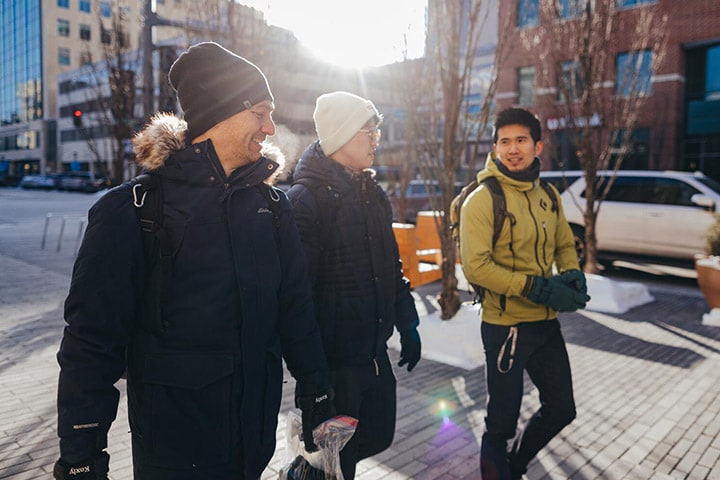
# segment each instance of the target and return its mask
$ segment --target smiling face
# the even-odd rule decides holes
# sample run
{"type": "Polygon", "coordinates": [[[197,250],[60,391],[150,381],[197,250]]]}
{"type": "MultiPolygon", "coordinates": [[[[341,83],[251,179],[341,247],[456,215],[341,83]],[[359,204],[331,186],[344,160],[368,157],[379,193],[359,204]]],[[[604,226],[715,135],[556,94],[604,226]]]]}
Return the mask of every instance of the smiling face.
{"type": "Polygon", "coordinates": [[[272,119],[272,113],[274,109],[273,101],[267,100],[253,106],[251,109],[242,111],[222,121],[200,136],[193,140],[193,143],[198,143],[207,139],[211,139],[216,152],[225,172],[229,176],[231,172],[240,167],[256,161],[261,157],[262,142],[268,137],[275,134],[275,125],[272,119]]]}
{"type": "Polygon", "coordinates": [[[532,165],[535,157],[540,155],[543,147],[542,141],[534,142],[532,137],[530,128],[526,126],[518,124],[511,124],[499,128],[497,131],[497,140],[494,146],[494,150],[498,159],[510,172],[520,172],[525,170],[532,165]]]}
{"type": "Polygon", "coordinates": [[[344,145],[329,157],[343,165],[355,171],[361,171],[372,166],[374,161],[376,149],[379,143],[379,132],[377,124],[374,120],[370,120],[344,145]]]}

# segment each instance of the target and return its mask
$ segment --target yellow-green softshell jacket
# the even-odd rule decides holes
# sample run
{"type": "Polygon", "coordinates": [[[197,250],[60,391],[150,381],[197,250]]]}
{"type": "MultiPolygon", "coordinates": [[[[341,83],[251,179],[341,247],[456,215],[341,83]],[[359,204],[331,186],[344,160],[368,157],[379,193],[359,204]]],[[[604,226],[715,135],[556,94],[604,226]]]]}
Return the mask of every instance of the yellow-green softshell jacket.
{"type": "Polygon", "coordinates": [[[494,214],[491,193],[487,186],[482,184],[467,197],[461,210],[460,239],[462,266],[467,280],[486,288],[482,308],[482,319],[489,323],[501,325],[513,325],[522,322],[538,321],[557,318],[557,311],[530,301],[522,295],[528,276],[538,275],[548,277],[553,275],[553,263],[556,263],[558,272],[579,268],[572,231],[567,222],[558,194],[558,213],[552,211],[552,200],[537,181],[531,182],[517,181],[506,176],[497,168],[492,152],[488,157],[484,169],[477,173],[478,182],[492,176],[496,177],[505,195],[508,215],[494,249],[492,243],[494,214]]]}

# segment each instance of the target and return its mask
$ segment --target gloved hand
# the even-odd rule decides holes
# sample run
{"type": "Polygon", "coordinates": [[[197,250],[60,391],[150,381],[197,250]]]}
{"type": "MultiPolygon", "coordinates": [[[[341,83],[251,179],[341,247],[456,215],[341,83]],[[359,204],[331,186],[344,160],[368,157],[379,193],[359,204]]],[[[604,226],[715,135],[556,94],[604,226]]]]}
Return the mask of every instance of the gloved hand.
{"type": "Polygon", "coordinates": [[[74,464],[69,464],[61,458],[55,464],[53,470],[53,475],[56,480],[107,480],[109,468],[109,454],[103,450],[95,458],[82,462],[74,464]]]}
{"type": "Polygon", "coordinates": [[[573,311],[585,307],[590,298],[587,294],[576,290],[566,285],[557,277],[546,278],[537,276],[531,277],[532,284],[526,296],[530,300],[539,304],[545,305],[555,310],[564,312],[569,311],[573,311]]]}
{"type": "Polygon", "coordinates": [[[583,293],[587,293],[587,281],[585,276],[583,272],[577,269],[573,269],[564,272],[557,276],[564,284],[579,291],[583,293]]]}
{"type": "Polygon", "coordinates": [[[421,342],[419,334],[416,328],[413,327],[400,333],[401,352],[398,366],[402,367],[407,363],[407,371],[412,371],[421,358],[421,342]]]}
{"type": "Polygon", "coordinates": [[[297,396],[295,400],[296,406],[301,409],[302,427],[303,439],[306,451],[311,452],[317,451],[318,449],[313,440],[312,431],[321,423],[335,416],[336,412],[333,401],[334,394],[332,388],[327,389],[314,395],[304,396],[297,396]]]}

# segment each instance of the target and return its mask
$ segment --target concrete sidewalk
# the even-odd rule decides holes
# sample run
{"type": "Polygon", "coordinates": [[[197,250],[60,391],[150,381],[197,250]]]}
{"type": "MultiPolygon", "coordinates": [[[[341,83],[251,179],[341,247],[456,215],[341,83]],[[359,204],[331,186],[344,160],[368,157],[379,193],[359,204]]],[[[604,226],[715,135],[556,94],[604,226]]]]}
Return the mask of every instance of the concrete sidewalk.
{"type": "MultiPolygon", "coordinates": [[[[527,479],[720,479],[720,328],[703,326],[700,318],[709,310],[698,290],[691,287],[677,289],[648,284],[655,301],[621,315],[580,312],[561,316],[573,369],[578,416],[531,464],[527,479]]],[[[51,478],[51,468],[58,455],[55,404],[58,368],[55,357],[62,331],[62,303],[68,287],[73,252],[71,247],[58,252],[39,249],[39,239],[16,250],[0,248],[0,446],[0,478],[25,479],[51,478]]],[[[359,463],[358,480],[381,479],[479,479],[479,440],[483,430],[485,393],[483,368],[464,370],[423,359],[411,374],[398,368],[398,416],[395,442],[388,451],[359,463]]],[[[110,432],[111,480],[132,479],[129,432],[124,393],[117,419],[110,432]]],[[[292,407],[293,380],[288,376],[278,431],[278,450],[262,479],[277,479],[277,471],[285,462],[285,416],[292,407]]],[[[525,422],[539,403],[529,381],[520,422],[525,422]]],[[[417,300],[426,304],[440,286],[433,284],[416,289],[417,300]]],[[[397,352],[391,351],[392,358],[397,361],[397,352]]]]}

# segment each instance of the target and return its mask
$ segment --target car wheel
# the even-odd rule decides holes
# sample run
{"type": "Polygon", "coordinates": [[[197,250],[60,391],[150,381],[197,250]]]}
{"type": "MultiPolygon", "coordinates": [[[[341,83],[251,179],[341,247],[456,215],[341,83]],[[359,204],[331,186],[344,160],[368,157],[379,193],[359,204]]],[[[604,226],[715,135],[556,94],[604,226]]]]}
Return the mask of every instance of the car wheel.
{"type": "Polygon", "coordinates": [[[581,267],[584,266],[586,258],[585,243],[585,229],[578,225],[570,224],[572,230],[575,243],[575,247],[579,262],[581,267]]]}

